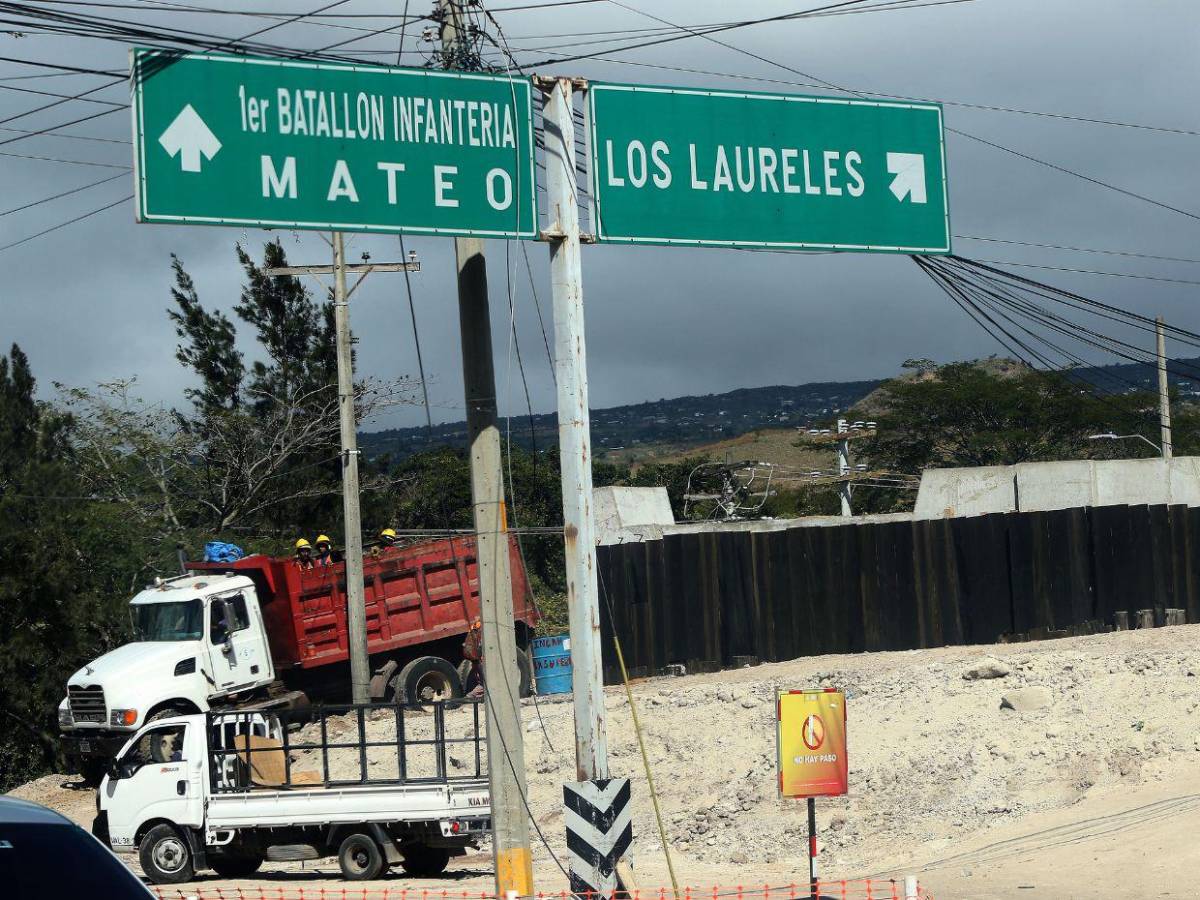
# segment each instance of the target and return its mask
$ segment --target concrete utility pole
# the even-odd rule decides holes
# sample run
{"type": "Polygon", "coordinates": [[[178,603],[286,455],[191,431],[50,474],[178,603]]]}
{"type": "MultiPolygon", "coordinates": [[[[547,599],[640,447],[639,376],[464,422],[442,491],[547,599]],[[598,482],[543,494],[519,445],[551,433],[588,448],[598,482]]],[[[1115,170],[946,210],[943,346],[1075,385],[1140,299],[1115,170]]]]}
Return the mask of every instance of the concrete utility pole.
{"type": "MultiPolygon", "coordinates": [[[[532,866],[525,801],[526,787],[516,645],[500,439],[498,424],[484,242],[475,238],[455,239],[461,338],[474,522],[476,533],[486,692],[486,726],[496,890],[498,898],[514,892],[524,897],[533,894],[532,866]]],[[[462,22],[460,5],[452,0],[439,0],[442,19],[441,41],[444,49],[469,41],[462,22]]]]}
{"type": "Polygon", "coordinates": [[[1162,456],[1166,460],[1172,458],[1173,452],[1168,380],[1166,363],[1164,323],[1162,317],[1156,317],[1156,347],[1160,412],[1160,424],[1162,456]]]}
{"type": "Polygon", "coordinates": [[[575,130],[572,109],[573,82],[566,78],[543,80],[547,202],[550,227],[543,235],[549,240],[555,338],[555,359],[570,633],[571,641],[577,770],[579,781],[608,779],[605,706],[603,694],[596,554],[593,511],[592,461],[583,311],[580,237],[575,160],[575,130]]]}
{"type": "Polygon", "coordinates": [[[842,478],[839,489],[842,517],[852,517],[851,496],[851,484],[848,476],[851,470],[849,443],[848,437],[842,437],[849,431],[849,421],[842,419],[837,419],[837,428],[839,439],[837,445],[837,454],[839,474],[842,478]]]}
{"type": "Polygon", "coordinates": [[[375,263],[349,264],[345,262],[343,233],[334,232],[329,242],[333,250],[333,265],[308,265],[265,268],[264,273],[273,277],[287,277],[332,275],[334,279],[333,291],[337,366],[340,439],[342,449],[345,538],[344,556],[346,580],[347,622],[353,703],[366,703],[370,701],[369,690],[370,675],[365,610],[359,485],[352,347],[349,323],[349,299],[368,274],[377,271],[421,271],[415,257],[401,263],[375,263]],[[347,290],[346,273],[358,274],[357,284],[347,290]]]}
{"type": "Polygon", "coordinates": [[[336,337],[340,431],[342,451],[344,522],[345,531],[344,552],[347,606],[347,621],[352,691],[352,701],[357,704],[370,702],[369,689],[370,676],[365,609],[358,461],[352,352],[350,331],[343,234],[335,231],[332,235],[334,290],[334,313],[336,337]]]}

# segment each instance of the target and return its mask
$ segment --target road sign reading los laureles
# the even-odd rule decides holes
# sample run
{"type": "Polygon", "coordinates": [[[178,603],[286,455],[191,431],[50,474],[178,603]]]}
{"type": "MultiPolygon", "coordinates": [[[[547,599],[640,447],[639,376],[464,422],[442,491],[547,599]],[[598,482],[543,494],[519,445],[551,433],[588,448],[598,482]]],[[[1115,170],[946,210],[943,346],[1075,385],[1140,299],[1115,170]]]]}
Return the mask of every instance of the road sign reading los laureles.
{"type": "Polygon", "coordinates": [[[929,104],[593,83],[589,87],[594,225],[598,240],[614,242],[855,250],[930,254],[951,252],[941,107],[929,104]]]}
{"type": "Polygon", "coordinates": [[[138,49],[131,57],[138,221],[529,238],[537,233],[530,85],[528,81],[474,74],[138,49]]]}
{"type": "Polygon", "coordinates": [[[828,690],[793,690],[780,692],[777,697],[777,742],[780,795],[786,797],[838,796],[848,792],[848,775],[845,696],[842,692],[828,690]]]}

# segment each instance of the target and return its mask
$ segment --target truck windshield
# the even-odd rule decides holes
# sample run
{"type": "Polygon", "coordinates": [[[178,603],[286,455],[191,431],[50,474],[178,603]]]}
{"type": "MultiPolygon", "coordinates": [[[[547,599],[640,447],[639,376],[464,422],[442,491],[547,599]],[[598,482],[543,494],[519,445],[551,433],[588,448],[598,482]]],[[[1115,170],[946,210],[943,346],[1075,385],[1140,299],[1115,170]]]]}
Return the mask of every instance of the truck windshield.
{"type": "Polygon", "coordinates": [[[202,638],[203,608],[199,599],[185,601],[143,604],[136,604],[131,607],[133,627],[137,641],[175,641],[198,640],[202,638]]]}

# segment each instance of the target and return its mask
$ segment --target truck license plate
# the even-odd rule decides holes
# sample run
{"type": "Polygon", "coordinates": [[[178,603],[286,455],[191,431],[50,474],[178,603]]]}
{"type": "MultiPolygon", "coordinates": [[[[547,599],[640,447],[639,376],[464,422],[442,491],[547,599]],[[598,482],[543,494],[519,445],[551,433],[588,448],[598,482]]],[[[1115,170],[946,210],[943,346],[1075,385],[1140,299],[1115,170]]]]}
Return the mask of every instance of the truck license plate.
{"type": "Polygon", "coordinates": [[[79,748],[81,753],[91,753],[91,745],[90,741],[85,739],[79,742],[79,748]]]}

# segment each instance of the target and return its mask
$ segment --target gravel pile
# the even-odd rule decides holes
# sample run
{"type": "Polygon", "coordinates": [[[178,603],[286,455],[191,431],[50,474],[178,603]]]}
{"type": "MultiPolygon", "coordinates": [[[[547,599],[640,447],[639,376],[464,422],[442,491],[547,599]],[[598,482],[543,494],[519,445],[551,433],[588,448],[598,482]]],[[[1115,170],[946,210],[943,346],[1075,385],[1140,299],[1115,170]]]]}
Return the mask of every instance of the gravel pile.
{"type": "MultiPolygon", "coordinates": [[[[849,876],[899,866],[915,852],[936,853],[970,835],[1039,811],[1073,805],[1095,788],[1163,780],[1200,764],[1200,626],[1183,626],[1026,644],[822,657],[726,672],[640,682],[634,686],[667,834],[681,870],[774,863],[801,871],[806,865],[806,811],[803,801],[779,800],[776,791],[774,695],[780,689],[834,686],[847,691],[851,795],[817,801],[826,872],[849,876]]],[[[555,856],[564,855],[561,784],[575,778],[572,705],[545,700],[522,707],[530,807],[555,856]]],[[[611,774],[633,777],[635,857],[649,859],[661,855],[640,756],[623,692],[610,688],[606,697],[611,774]]],[[[74,779],[50,775],[15,792],[90,822],[90,796],[60,787],[74,779]]],[[[391,740],[395,725],[381,716],[367,726],[370,740],[391,740]]],[[[535,866],[553,868],[550,852],[534,834],[535,866]]],[[[334,759],[337,777],[356,777],[357,759],[334,759]]],[[[431,717],[411,717],[408,734],[429,736],[431,717]]],[[[473,766],[472,751],[451,751],[459,767],[473,766]]],[[[470,727],[450,718],[450,734],[467,736],[470,727]]],[[[297,753],[296,766],[316,769],[312,757],[297,753]]],[[[357,726],[347,721],[330,725],[348,736],[357,726]]],[[[383,747],[373,773],[395,754],[383,747]]]]}

